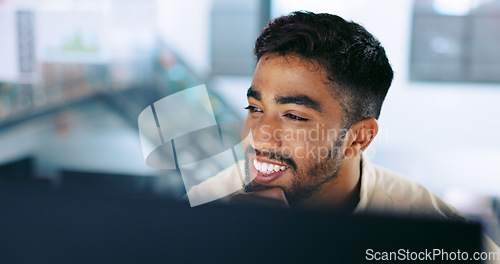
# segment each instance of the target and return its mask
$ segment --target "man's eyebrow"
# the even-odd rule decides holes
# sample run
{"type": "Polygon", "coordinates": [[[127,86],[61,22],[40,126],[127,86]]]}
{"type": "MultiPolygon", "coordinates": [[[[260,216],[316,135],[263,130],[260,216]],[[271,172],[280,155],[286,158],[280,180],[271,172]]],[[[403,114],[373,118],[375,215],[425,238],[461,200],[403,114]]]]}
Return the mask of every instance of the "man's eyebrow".
{"type": "Polygon", "coordinates": [[[278,96],[274,99],[276,103],[281,104],[293,104],[302,105],[312,109],[318,112],[324,112],[324,111],[319,102],[305,95],[298,95],[296,96],[278,96]]]}
{"type": "Polygon", "coordinates": [[[261,100],[261,94],[260,92],[255,90],[251,87],[247,90],[247,97],[251,97],[259,101],[261,100]]]}

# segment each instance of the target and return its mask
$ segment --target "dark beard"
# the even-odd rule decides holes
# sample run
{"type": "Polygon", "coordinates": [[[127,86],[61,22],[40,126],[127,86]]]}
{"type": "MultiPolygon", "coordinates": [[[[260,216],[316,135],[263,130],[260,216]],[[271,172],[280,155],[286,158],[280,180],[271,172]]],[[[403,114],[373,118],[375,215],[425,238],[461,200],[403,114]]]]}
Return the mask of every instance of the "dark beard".
{"type": "Polygon", "coordinates": [[[273,152],[264,152],[257,150],[250,146],[247,147],[245,151],[245,183],[243,186],[245,192],[254,192],[276,187],[277,186],[264,185],[254,181],[250,181],[250,174],[249,167],[251,164],[249,161],[250,155],[254,153],[260,156],[265,156],[271,159],[276,160],[289,165],[291,171],[294,175],[291,186],[283,189],[288,202],[292,207],[300,201],[309,197],[313,194],[324,184],[336,178],[342,162],[343,158],[340,151],[343,141],[338,139],[329,151],[328,156],[319,162],[313,160],[304,166],[304,169],[297,168],[295,161],[291,157],[273,152]]]}
{"type": "Polygon", "coordinates": [[[297,180],[294,179],[292,183],[291,190],[289,191],[290,195],[286,195],[288,202],[292,206],[300,201],[309,197],[313,194],[324,184],[330,181],[335,179],[340,169],[340,166],[343,159],[339,158],[340,154],[336,150],[333,155],[319,163],[311,167],[307,171],[301,172],[297,172],[296,174],[298,178],[297,180]]]}

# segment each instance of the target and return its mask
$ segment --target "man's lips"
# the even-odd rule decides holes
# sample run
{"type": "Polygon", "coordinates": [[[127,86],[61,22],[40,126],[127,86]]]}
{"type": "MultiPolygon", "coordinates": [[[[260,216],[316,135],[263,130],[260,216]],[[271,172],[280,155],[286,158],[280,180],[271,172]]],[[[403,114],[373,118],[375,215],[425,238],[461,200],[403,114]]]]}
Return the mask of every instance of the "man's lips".
{"type": "Polygon", "coordinates": [[[249,164],[251,174],[258,182],[269,183],[278,178],[282,175],[287,171],[289,167],[283,164],[277,163],[262,159],[253,158],[251,164],[249,164]]]}

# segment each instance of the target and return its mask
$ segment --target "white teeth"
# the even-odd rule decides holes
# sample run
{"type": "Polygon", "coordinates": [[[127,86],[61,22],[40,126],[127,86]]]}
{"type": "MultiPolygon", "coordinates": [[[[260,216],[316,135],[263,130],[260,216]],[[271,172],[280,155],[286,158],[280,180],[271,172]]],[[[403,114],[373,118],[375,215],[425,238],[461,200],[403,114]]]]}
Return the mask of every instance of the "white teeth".
{"type": "Polygon", "coordinates": [[[274,164],[270,164],[262,162],[262,163],[257,161],[255,158],[253,164],[256,169],[263,174],[270,174],[276,172],[282,171],[286,169],[286,166],[281,166],[274,164]]]}
{"type": "Polygon", "coordinates": [[[258,161],[254,159],[254,160],[253,164],[256,169],[259,170],[260,170],[261,165],[259,161],[258,163],[258,161]]]}
{"type": "Polygon", "coordinates": [[[262,163],[261,166],[260,171],[262,172],[266,172],[268,167],[268,164],[266,163],[262,163]]]}

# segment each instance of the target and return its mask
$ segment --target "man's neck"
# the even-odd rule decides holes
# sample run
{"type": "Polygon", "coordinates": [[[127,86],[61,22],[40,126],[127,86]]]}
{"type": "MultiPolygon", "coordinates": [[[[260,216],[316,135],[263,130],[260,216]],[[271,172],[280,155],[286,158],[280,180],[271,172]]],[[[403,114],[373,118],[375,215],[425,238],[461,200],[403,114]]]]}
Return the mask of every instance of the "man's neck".
{"type": "Polygon", "coordinates": [[[324,184],[313,194],[309,197],[301,201],[297,205],[297,207],[304,208],[309,208],[325,210],[332,210],[351,213],[356,207],[359,202],[361,181],[361,157],[355,157],[357,158],[344,159],[336,177],[324,184]]]}

